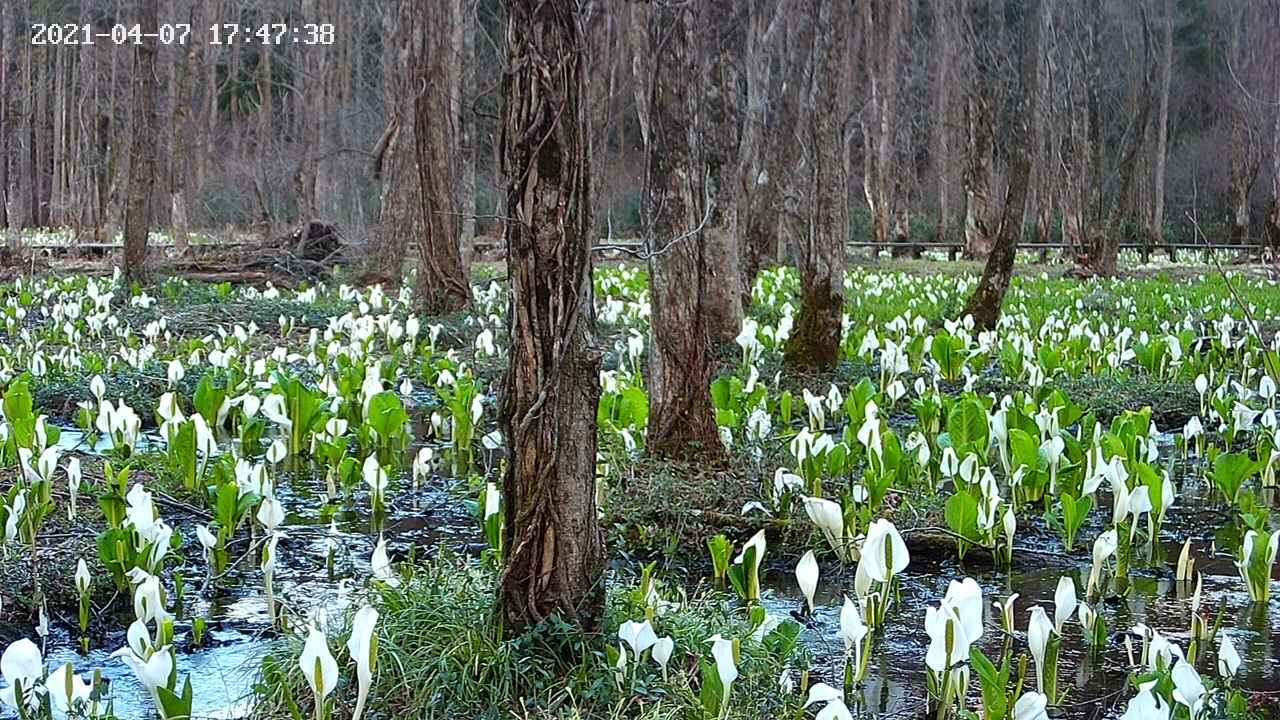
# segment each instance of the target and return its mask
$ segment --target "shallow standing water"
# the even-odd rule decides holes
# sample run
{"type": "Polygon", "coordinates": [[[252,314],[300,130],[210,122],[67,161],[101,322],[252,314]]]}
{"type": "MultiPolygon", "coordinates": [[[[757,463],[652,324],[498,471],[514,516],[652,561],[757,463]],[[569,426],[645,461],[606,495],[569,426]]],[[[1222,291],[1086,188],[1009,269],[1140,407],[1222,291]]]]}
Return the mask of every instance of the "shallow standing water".
{"type": "MultiPolygon", "coordinates": [[[[1217,516],[1207,510],[1203,483],[1188,481],[1147,561],[1136,557],[1130,568],[1130,593],[1101,605],[1111,637],[1106,651],[1091,657],[1074,616],[1067,625],[1060,664],[1060,685],[1068,693],[1058,718],[1079,720],[1119,716],[1129,695],[1121,634],[1139,622],[1152,626],[1185,649],[1188,639],[1191,588],[1175,583],[1171,570],[1185,537],[1192,537],[1197,570],[1203,575],[1201,612],[1213,620],[1220,610],[1243,661],[1237,683],[1251,689],[1275,689],[1280,683],[1280,599],[1266,606],[1251,603],[1230,557],[1208,554],[1217,516]]],[[[393,558],[479,551],[481,541],[477,525],[445,478],[437,475],[426,487],[414,489],[406,475],[391,479],[384,516],[375,522],[363,485],[341,507],[327,503],[322,479],[302,471],[277,483],[276,495],[287,511],[275,580],[277,598],[296,619],[343,612],[370,573],[369,559],[379,535],[385,537],[393,558]],[[328,572],[327,550],[330,539],[337,541],[333,575],[328,572]]],[[[957,562],[949,548],[914,554],[901,582],[901,605],[891,613],[873,648],[866,678],[855,696],[864,714],[876,717],[913,717],[926,707],[924,608],[938,603],[951,579],[973,577],[983,588],[985,632],[979,646],[992,659],[1001,652],[1000,617],[990,603],[1017,591],[1015,657],[1024,652],[1028,610],[1039,603],[1052,615],[1054,592],[1060,577],[1073,574],[1081,591],[1087,580],[1091,542],[1106,526],[1110,503],[1104,492],[1078,538],[1075,552],[1068,555],[1040,520],[1019,534],[1012,570],[997,570],[976,550],[967,565],[957,562]]],[[[261,658],[277,635],[270,624],[255,555],[233,570],[206,594],[188,584],[185,614],[175,628],[179,676],[191,676],[197,718],[249,718],[251,689],[261,658]],[[203,648],[192,647],[190,619],[203,616],[208,624],[203,648]]],[[[841,685],[844,646],[838,635],[842,595],[853,593],[853,568],[841,570],[829,554],[824,556],[815,610],[802,637],[813,659],[812,680],[841,685]]],[[[111,650],[124,645],[124,630],[133,617],[128,610],[114,624],[120,629],[86,658],[78,654],[74,637],[61,630],[51,633],[47,663],[51,667],[69,661],[83,674],[101,667],[119,718],[151,717],[151,700],[122,661],[108,658],[111,650]]],[[[804,603],[789,566],[768,574],[764,604],[774,615],[797,615],[804,603]]],[[[1216,645],[1204,650],[1202,669],[1216,665],[1216,645]]],[[[75,432],[64,432],[62,443],[68,448],[79,444],[75,432]]],[[[970,684],[970,707],[977,707],[977,677],[970,684]]],[[[188,576],[199,576],[199,568],[188,568],[188,576]]]]}

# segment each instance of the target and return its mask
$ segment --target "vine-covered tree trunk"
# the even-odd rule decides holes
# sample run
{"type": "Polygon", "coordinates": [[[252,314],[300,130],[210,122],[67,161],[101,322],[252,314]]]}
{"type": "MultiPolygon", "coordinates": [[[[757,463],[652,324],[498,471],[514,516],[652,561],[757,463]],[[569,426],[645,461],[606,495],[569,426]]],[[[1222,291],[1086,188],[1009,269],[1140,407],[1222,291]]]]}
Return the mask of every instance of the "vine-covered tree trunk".
{"type": "Polygon", "coordinates": [[[451,33],[441,30],[455,28],[461,20],[454,15],[460,5],[452,2],[423,3],[418,20],[423,23],[422,42],[414,62],[415,72],[414,137],[420,186],[418,195],[423,231],[418,238],[419,263],[417,289],[424,311],[430,314],[454,313],[470,302],[470,289],[460,250],[460,222],[455,139],[457,116],[451,93],[455,85],[452,77],[458,70],[451,33]]]}
{"type": "MultiPolygon", "coordinates": [[[[1016,100],[1009,144],[1011,154],[1009,188],[995,244],[988,258],[977,287],[967,303],[965,313],[973,315],[976,327],[983,329],[994,328],[999,318],[1003,298],[1009,286],[1026,205],[1033,158],[1031,123],[1035,114],[1041,111],[1039,96],[1039,63],[1042,29],[1041,0],[1021,0],[1021,58],[1016,100]]],[[[1007,0],[1012,6],[1020,0],[1007,0]]]]}
{"type": "Polygon", "coordinates": [[[851,4],[842,0],[813,0],[812,11],[814,24],[812,69],[808,100],[809,116],[808,140],[811,151],[812,168],[808,190],[809,211],[807,236],[796,239],[796,258],[801,280],[801,304],[791,336],[785,346],[785,361],[792,366],[813,369],[832,369],[839,361],[843,311],[844,243],[848,232],[846,158],[843,128],[849,102],[844,70],[850,55],[849,35],[851,4]]]}
{"type": "Polygon", "coordinates": [[[708,271],[714,258],[703,232],[711,214],[706,193],[707,173],[698,142],[701,95],[694,79],[700,65],[693,36],[697,11],[691,7],[656,6],[649,9],[647,43],[637,47],[638,93],[647,93],[647,101],[636,103],[647,110],[646,165],[644,235],[652,299],[648,386],[650,407],[646,443],[650,454],[670,458],[718,458],[723,455],[710,394],[712,359],[708,322],[709,312],[708,271]]]}
{"type": "Polygon", "coordinates": [[[504,479],[506,567],[500,580],[499,603],[505,630],[512,635],[555,614],[587,628],[593,628],[603,608],[603,548],[595,501],[596,421],[602,354],[594,344],[590,151],[584,81],[586,40],[576,0],[505,0],[507,71],[503,78],[501,142],[508,212],[512,219],[505,226],[510,292],[509,312],[510,352],[499,418],[509,457],[504,479]]]}
{"type": "Polygon", "coordinates": [[[157,170],[157,156],[156,139],[158,130],[156,104],[156,52],[158,16],[158,0],[142,0],[140,8],[141,41],[137,48],[133,84],[133,119],[131,131],[128,185],[124,227],[124,274],[127,282],[147,283],[147,242],[150,229],[150,200],[155,190],[157,170]]]}

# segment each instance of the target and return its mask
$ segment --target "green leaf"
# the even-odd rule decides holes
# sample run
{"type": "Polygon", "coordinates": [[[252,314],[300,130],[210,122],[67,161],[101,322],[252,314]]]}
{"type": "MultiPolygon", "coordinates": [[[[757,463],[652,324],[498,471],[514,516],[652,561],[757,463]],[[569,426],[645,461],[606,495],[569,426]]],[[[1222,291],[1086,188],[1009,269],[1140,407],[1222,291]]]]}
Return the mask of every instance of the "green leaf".
{"type": "Polygon", "coordinates": [[[945,520],[949,528],[957,534],[972,542],[976,542],[979,537],[977,522],[978,516],[978,503],[968,492],[962,491],[953,494],[946,503],[944,513],[945,520]]]}
{"type": "Polygon", "coordinates": [[[397,393],[389,391],[383,391],[370,398],[368,406],[367,422],[377,433],[381,443],[389,443],[405,434],[405,425],[409,419],[402,402],[397,393]]]}
{"type": "Polygon", "coordinates": [[[985,454],[985,450],[988,437],[988,419],[986,411],[978,401],[972,398],[967,398],[954,404],[947,417],[947,429],[959,455],[961,449],[973,449],[981,455],[985,454]]]}

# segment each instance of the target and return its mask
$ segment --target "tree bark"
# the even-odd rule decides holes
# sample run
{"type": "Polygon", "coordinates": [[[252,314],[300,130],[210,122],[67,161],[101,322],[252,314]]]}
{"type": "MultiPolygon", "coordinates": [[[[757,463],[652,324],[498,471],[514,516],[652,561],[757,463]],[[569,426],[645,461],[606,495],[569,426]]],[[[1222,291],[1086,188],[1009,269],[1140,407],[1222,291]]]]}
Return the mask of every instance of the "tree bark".
{"type": "Polygon", "coordinates": [[[591,248],[593,241],[589,133],[585,95],[585,38],[576,0],[505,0],[507,72],[503,75],[502,146],[510,222],[505,225],[510,291],[510,351],[499,420],[510,454],[503,481],[507,520],[504,533],[508,562],[500,580],[499,605],[506,633],[513,636],[557,613],[565,621],[594,630],[603,610],[603,547],[595,503],[596,421],[602,353],[595,347],[591,248]]]}
{"type": "Polygon", "coordinates": [[[427,24],[412,21],[413,5],[412,0],[399,0],[384,7],[383,29],[387,37],[395,39],[384,48],[383,63],[384,103],[388,116],[388,125],[374,151],[373,176],[382,181],[377,235],[371,242],[364,281],[398,285],[403,281],[406,248],[424,235],[422,211],[420,207],[420,186],[416,164],[416,147],[413,118],[415,93],[413,67],[415,49],[424,41],[419,37],[427,24]]]}
{"type": "Polygon", "coordinates": [[[644,211],[644,236],[652,297],[651,334],[648,382],[650,408],[646,442],[648,451],[657,457],[687,459],[720,459],[724,453],[715,421],[710,389],[712,371],[709,276],[710,263],[721,259],[709,244],[706,229],[712,214],[707,162],[700,151],[701,95],[697,84],[690,81],[700,70],[695,38],[696,9],[663,5],[649,8],[647,41],[636,46],[637,90],[648,98],[636,104],[647,109],[646,172],[644,211]]]}
{"type": "Polygon", "coordinates": [[[997,42],[990,36],[999,34],[1001,26],[989,0],[970,0],[966,34],[970,45],[971,74],[965,100],[965,116],[968,139],[964,174],[965,206],[965,258],[982,259],[989,255],[996,240],[998,216],[994,193],[994,163],[997,60],[993,46],[997,42]]]}
{"type": "Polygon", "coordinates": [[[932,8],[933,34],[939,48],[934,61],[933,168],[937,184],[938,197],[934,241],[938,243],[946,243],[949,232],[950,172],[950,138],[952,66],[956,61],[954,49],[955,43],[955,31],[951,18],[951,10],[946,3],[940,3],[932,8]]]}
{"type": "Polygon", "coordinates": [[[696,31],[691,39],[697,64],[695,68],[704,83],[702,105],[707,113],[699,124],[697,141],[701,146],[706,182],[706,199],[712,204],[702,236],[706,259],[704,282],[705,294],[704,309],[709,340],[715,345],[731,345],[741,330],[743,318],[740,237],[740,221],[737,204],[738,191],[735,183],[740,137],[740,114],[737,72],[729,47],[730,39],[721,27],[733,13],[732,0],[703,0],[696,14],[696,31]]]}
{"type": "Polygon", "coordinates": [[[470,302],[470,289],[459,248],[460,228],[455,144],[457,115],[453,97],[457,67],[452,35],[439,29],[455,27],[461,19],[453,15],[460,7],[454,2],[425,3],[419,11],[423,25],[421,49],[415,61],[414,137],[420,186],[418,198],[423,230],[418,239],[419,264],[417,289],[424,311],[432,315],[456,312],[470,302]]]}
{"type": "Polygon", "coordinates": [[[157,171],[156,61],[158,14],[157,0],[140,0],[142,39],[137,48],[133,84],[133,120],[131,128],[128,192],[124,226],[124,274],[126,282],[146,284],[148,280],[147,260],[150,225],[150,199],[154,193],[157,171]]]}
{"type": "Polygon", "coordinates": [[[13,10],[9,3],[2,3],[0,7],[0,229],[5,233],[4,244],[13,260],[19,250],[19,236],[14,209],[10,206],[16,196],[11,183],[11,146],[16,138],[16,131],[12,119],[13,87],[16,83],[12,76],[14,51],[13,10]]]}
{"type": "MultiPolygon", "coordinates": [[[[864,63],[869,75],[869,122],[864,123],[864,192],[872,218],[873,240],[881,246],[902,241],[906,232],[899,218],[897,140],[899,121],[898,93],[902,48],[902,38],[907,29],[911,0],[868,0],[860,4],[863,13],[864,63]]],[[[818,32],[832,32],[832,28],[823,28],[818,32]]]]}
{"type": "Polygon", "coordinates": [[[812,6],[814,27],[808,105],[811,110],[807,138],[811,152],[812,168],[808,186],[808,235],[796,241],[796,258],[801,280],[801,304],[792,333],[785,346],[785,362],[794,367],[819,370],[833,369],[839,361],[843,313],[844,244],[848,233],[847,188],[847,166],[843,127],[849,100],[845,71],[850,55],[850,4],[841,0],[814,0],[812,6]]]}
{"type": "Polygon", "coordinates": [[[1012,155],[1009,186],[996,241],[975,291],[967,303],[965,313],[973,315],[976,328],[991,329],[997,325],[1004,296],[1010,282],[1028,194],[1028,186],[1032,171],[1031,123],[1035,113],[1040,112],[1039,91],[1039,66],[1042,23],[1041,0],[1007,0],[1006,16],[1021,11],[1021,56],[1019,62],[1019,77],[1009,144],[1012,155]]]}
{"type": "MultiPolygon", "coordinates": [[[[169,108],[172,144],[169,150],[168,164],[170,203],[170,226],[175,253],[181,256],[187,254],[189,247],[188,231],[189,227],[188,170],[186,159],[191,152],[188,123],[188,111],[191,99],[191,70],[195,60],[196,44],[190,41],[186,48],[177,47],[174,52],[181,60],[173,65],[171,79],[172,95],[169,108]]],[[[270,99],[267,95],[260,100],[269,115],[270,99]]],[[[171,0],[170,7],[176,10],[177,3],[171,0]]],[[[191,18],[187,17],[182,22],[190,22],[191,18]]]]}
{"type": "Polygon", "coordinates": [[[778,216],[781,176],[777,166],[781,148],[780,116],[785,115],[789,104],[785,96],[779,99],[780,109],[771,110],[770,103],[776,42],[784,22],[784,13],[791,5],[790,0],[751,0],[743,65],[746,90],[746,105],[739,148],[739,178],[738,218],[741,242],[741,306],[749,307],[755,279],[763,266],[770,261],[777,261],[777,235],[781,232],[778,216]]]}
{"type": "Polygon", "coordinates": [[[468,274],[474,257],[476,230],[477,196],[477,122],[473,104],[478,94],[475,87],[477,71],[476,37],[478,33],[475,2],[466,2],[461,5],[462,41],[459,63],[461,82],[461,91],[459,113],[459,135],[458,142],[461,167],[460,200],[461,224],[460,237],[463,270],[468,274]]]}
{"type": "Polygon", "coordinates": [[[1169,106],[1173,56],[1173,36],[1175,17],[1177,10],[1176,0],[1165,0],[1162,28],[1162,51],[1160,71],[1160,96],[1157,123],[1157,137],[1153,184],[1153,203],[1148,238],[1148,247],[1159,247],[1165,245],[1164,228],[1165,181],[1168,144],[1169,106]]]}
{"type": "Polygon", "coordinates": [[[1273,253],[1280,252],[1280,3],[1273,2],[1271,17],[1273,21],[1272,43],[1276,43],[1271,73],[1274,80],[1274,102],[1272,111],[1274,118],[1271,155],[1272,159],[1271,196],[1269,217],[1266,226],[1267,243],[1273,253]]]}

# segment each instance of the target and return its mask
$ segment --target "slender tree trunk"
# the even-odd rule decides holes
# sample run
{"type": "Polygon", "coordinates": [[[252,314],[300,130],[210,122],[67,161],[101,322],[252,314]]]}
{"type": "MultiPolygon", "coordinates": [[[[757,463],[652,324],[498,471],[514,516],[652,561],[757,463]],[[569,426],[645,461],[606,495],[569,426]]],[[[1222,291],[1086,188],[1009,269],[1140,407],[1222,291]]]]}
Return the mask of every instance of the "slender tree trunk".
{"type": "MultiPolygon", "coordinates": [[[[188,110],[191,100],[191,69],[195,61],[196,45],[193,41],[184,48],[175,48],[175,52],[181,60],[175,64],[171,85],[172,91],[170,110],[172,143],[169,149],[170,203],[170,223],[175,252],[179,255],[185,255],[189,250],[188,183],[189,170],[185,160],[191,152],[188,123],[188,110]]],[[[270,101],[269,96],[262,100],[263,105],[269,108],[270,101]]],[[[171,2],[170,7],[176,9],[177,2],[171,2]]]]}
{"type": "MultiPolygon", "coordinates": [[[[257,117],[256,146],[259,159],[267,157],[272,147],[273,134],[277,126],[275,116],[275,83],[273,77],[273,50],[265,43],[259,46],[259,64],[257,76],[257,87],[260,102],[257,117]]],[[[260,166],[255,175],[255,180],[258,191],[258,225],[263,238],[275,238],[273,211],[266,189],[261,180],[264,171],[260,166]]]]}
{"type": "Polygon", "coordinates": [[[649,452],[657,457],[718,459],[723,456],[710,393],[712,369],[708,280],[710,263],[718,260],[706,239],[705,226],[710,220],[706,162],[700,151],[701,95],[695,82],[700,65],[694,38],[696,10],[690,7],[657,6],[649,9],[647,42],[636,46],[637,91],[648,98],[636,105],[647,110],[646,163],[644,234],[652,297],[651,335],[648,382],[650,408],[646,442],[649,452]]]}
{"type": "Polygon", "coordinates": [[[1168,151],[1169,109],[1173,54],[1173,35],[1177,5],[1176,0],[1165,0],[1162,28],[1162,51],[1160,71],[1160,96],[1157,123],[1157,141],[1153,185],[1153,203],[1148,238],[1149,247],[1159,247],[1165,245],[1164,228],[1165,183],[1166,164],[1168,151]]]}
{"type": "Polygon", "coordinates": [[[510,353],[499,419],[510,457],[504,477],[506,567],[500,581],[499,604],[506,632],[513,635],[554,615],[589,629],[596,626],[603,608],[603,546],[595,502],[596,420],[602,355],[594,343],[590,150],[585,84],[584,31],[576,0],[505,0],[507,72],[503,76],[502,143],[509,213],[515,220],[505,224],[510,292],[510,353]]]}
{"type": "Polygon", "coordinates": [[[124,273],[126,281],[146,284],[148,280],[147,263],[150,210],[149,200],[153,196],[156,183],[157,161],[156,135],[157,131],[156,90],[156,39],[158,20],[157,0],[141,0],[141,25],[143,38],[137,49],[137,58],[134,73],[133,120],[131,128],[128,192],[124,226],[124,273]]]}
{"type": "Polygon", "coordinates": [[[476,37],[478,33],[475,2],[467,0],[461,5],[462,43],[459,65],[461,77],[461,92],[459,112],[459,136],[458,141],[461,170],[460,196],[461,228],[460,242],[463,268],[468,277],[475,250],[477,202],[477,122],[473,104],[477,94],[475,86],[477,75],[476,37]]]}
{"type": "MultiPolygon", "coordinates": [[[[1031,123],[1035,114],[1041,110],[1039,96],[1039,65],[1043,17],[1040,0],[1021,0],[1021,56],[1019,62],[1019,78],[1009,145],[1012,155],[1008,193],[1004,205],[996,243],[988,259],[977,287],[967,303],[965,312],[972,315],[977,328],[990,329],[997,325],[1004,296],[1010,283],[1032,170],[1031,123]]],[[[1020,0],[1006,0],[1012,6],[1020,0]]]]}
{"type": "Polygon", "coordinates": [[[848,114],[848,96],[845,70],[850,56],[850,4],[841,0],[813,0],[813,55],[808,102],[810,120],[808,139],[811,150],[812,167],[807,195],[810,207],[808,234],[796,242],[797,263],[801,281],[801,305],[792,334],[785,347],[785,360],[790,366],[812,369],[833,369],[839,361],[843,313],[844,243],[848,233],[847,178],[847,158],[843,133],[843,123],[848,114]]]}
{"type": "Polygon", "coordinates": [[[946,3],[940,3],[932,8],[934,37],[939,46],[934,65],[934,115],[933,119],[934,151],[933,165],[937,184],[938,202],[934,241],[938,243],[947,242],[949,226],[950,176],[950,137],[951,105],[950,93],[952,80],[951,66],[956,62],[954,49],[955,37],[950,15],[952,11],[946,3]]]}
{"type": "Polygon", "coordinates": [[[420,190],[418,195],[423,231],[418,239],[419,265],[417,288],[424,310],[431,315],[457,311],[470,302],[470,287],[462,262],[459,244],[460,232],[455,145],[457,114],[452,94],[456,86],[453,76],[457,71],[456,57],[451,35],[437,29],[455,27],[461,19],[453,16],[459,5],[454,2],[435,2],[422,5],[418,16],[425,25],[421,34],[424,41],[413,65],[418,69],[415,74],[414,133],[420,190]]]}
{"type": "MultiPolygon", "coordinates": [[[[1273,111],[1274,117],[1271,156],[1272,161],[1271,184],[1271,205],[1266,230],[1267,243],[1273,253],[1280,252],[1280,109],[1280,82],[1280,46],[1277,51],[1272,69],[1275,87],[1273,111]]],[[[1273,41],[1280,44],[1280,12],[1273,12],[1273,41]]]]}
{"type": "MultiPolygon", "coordinates": [[[[326,112],[325,104],[324,67],[321,48],[307,48],[311,52],[303,53],[295,111],[298,115],[302,141],[302,146],[294,177],[295,191],[299,223],[304,227],[319,214],[320,170],[320,156],[323,151],[324,131],[322,113],[326,112]]],[[[302,17],[316,17],[316,0],[302,0],[302,17]]]]}
{"type": "Polygon", "coordinates": [[[13,10],[10,3],[0,3],[0,228],[5,234],[4,244],[10,255],[10,260],[15,260],[19,249],[17,224],[12,204],[16,194],[11,183],[11,155],[17,131],[12,119],[13,87],[16,83],[13,77],[14,38],[13,27],[13,10]]]}
{"type": "Polygon", "coordinates": [[[1233,244],[1247,244],[1250,227],[1250,197],[1261,162],[1261,150],[1253,129],[1244,115],[1245,110],[1236,110],[1233,116],[1229,151],[1230,155],[1230,172],[1228,192],[1231,210],[1230,229],[1230,239],[1233,244]]]}
{"type": "Polygon", "coordinates": [[[1155,100],[1155,78],[1151,68],[1154,53],[1145,15],[1142,29],[1143,61],[1140,66],[1140,74],[1130,94],[1132,106],[1126,116],[1129,120],[1117,157],[1116,172],[1120,178],[1117,192],[1106,198],[1102,192],[1100,140],[1098,132],[1101,122],[1101,104],[1096,75],[1102,71],[1096,67],[1086,68],[1092,77],[1089,84],[1089,106],[1092,146],[1095,156],[1090,162],[1094,173],[1093,196],[1099,207],[1098,213],[1103,219],[1101,230],[1092,234],[1088,253],[1072,272],[1078,275],[1112,276],[1116,273],[1122,221],[1133,196],[1133,189],[1137,179],[1141,152],[1146,145],[1152,110],[1155,100]],[[1104,212],[1102,206],[1105,201],[1112,201],[1109,210],[1104,212]]]}

